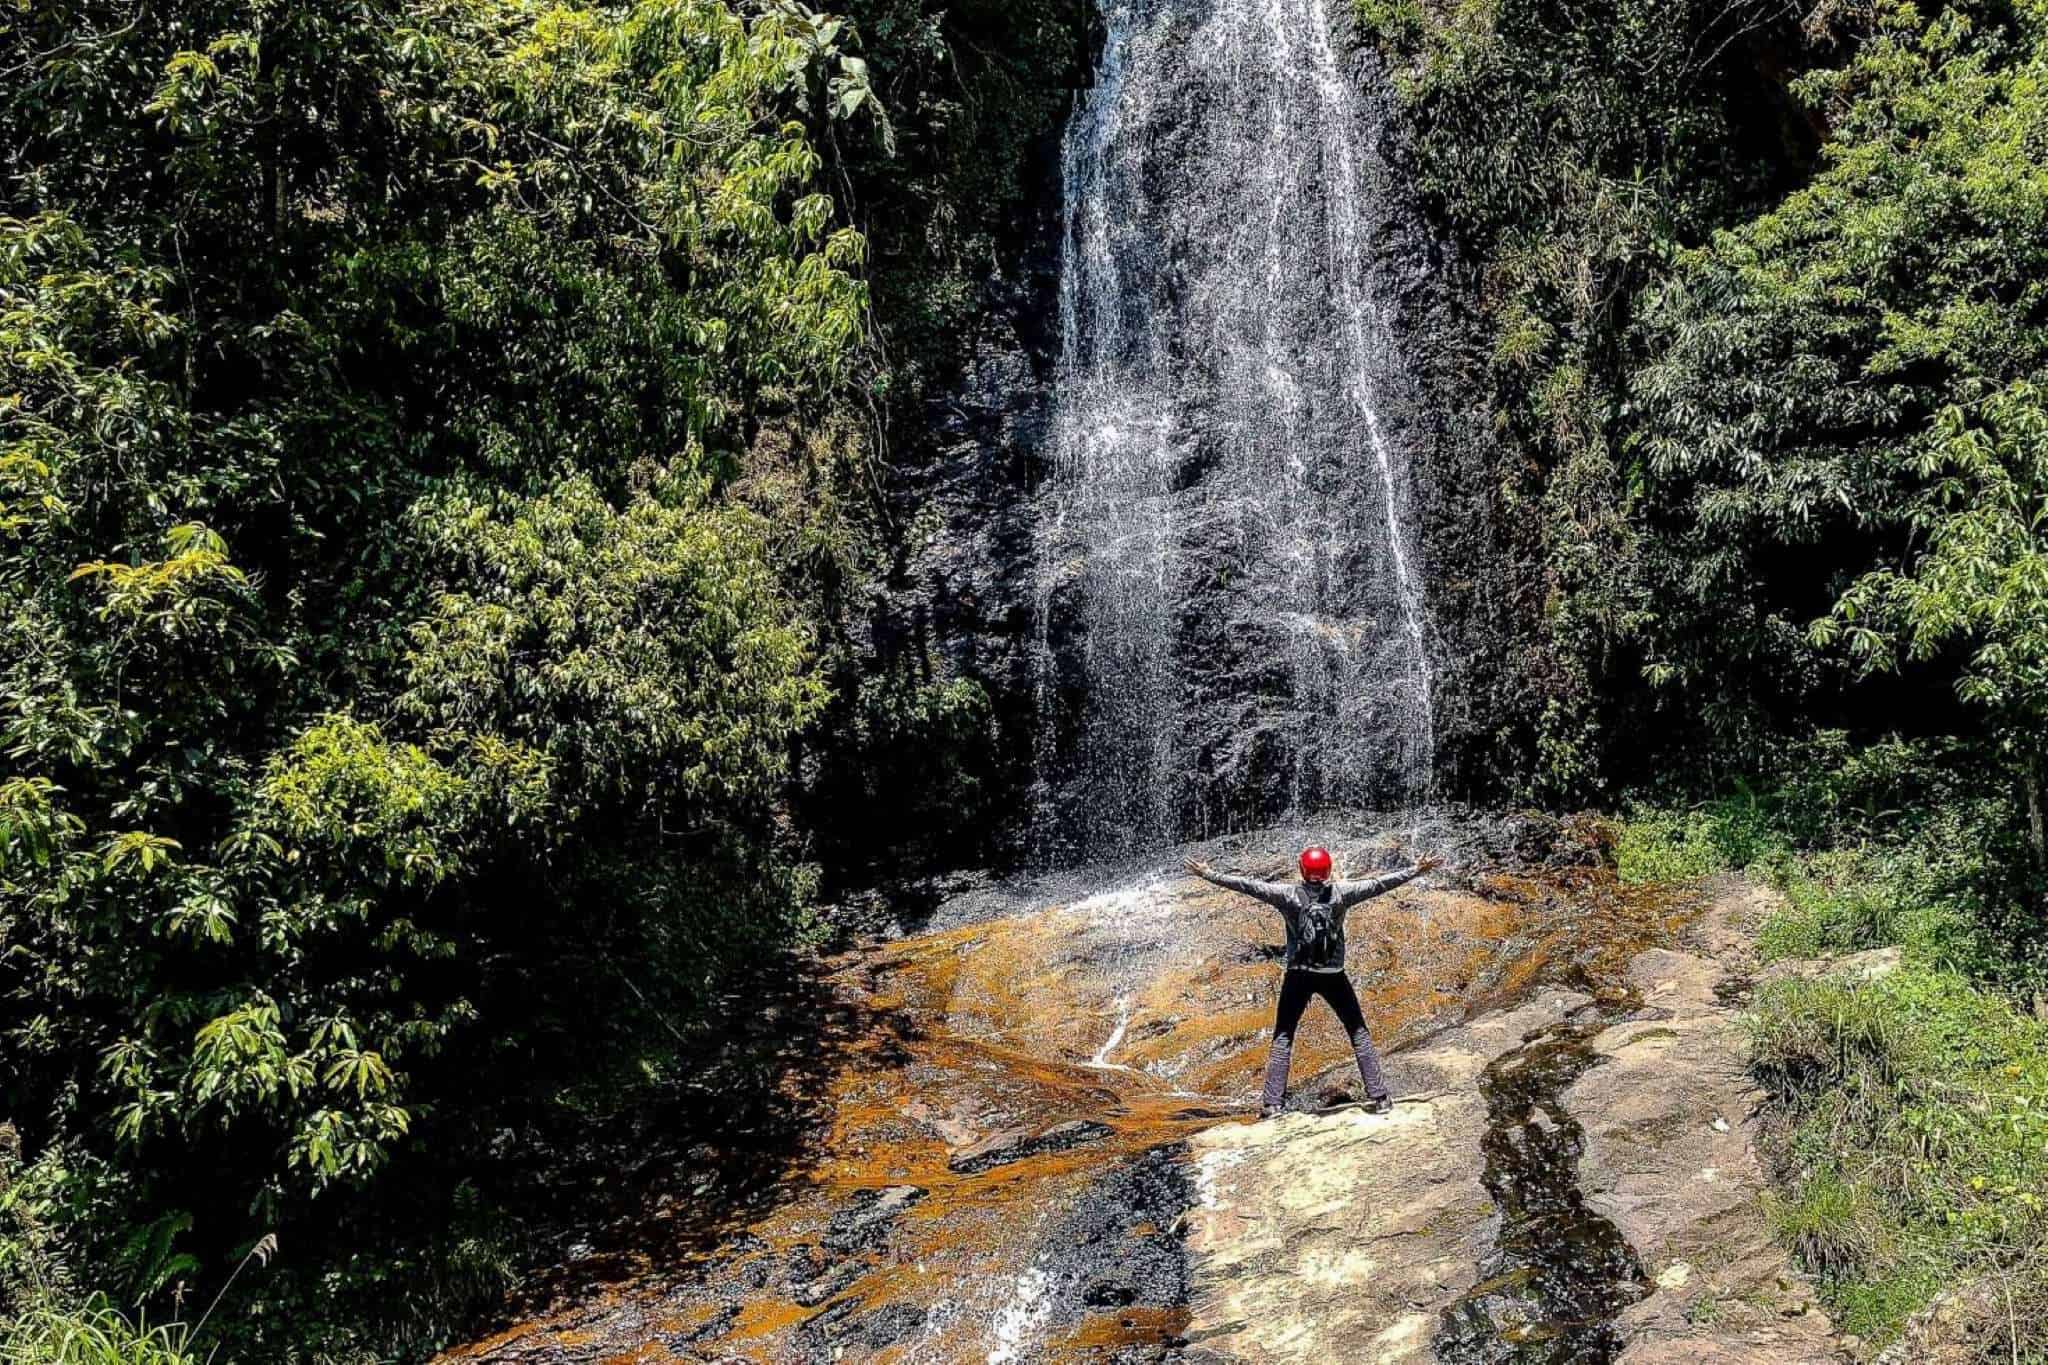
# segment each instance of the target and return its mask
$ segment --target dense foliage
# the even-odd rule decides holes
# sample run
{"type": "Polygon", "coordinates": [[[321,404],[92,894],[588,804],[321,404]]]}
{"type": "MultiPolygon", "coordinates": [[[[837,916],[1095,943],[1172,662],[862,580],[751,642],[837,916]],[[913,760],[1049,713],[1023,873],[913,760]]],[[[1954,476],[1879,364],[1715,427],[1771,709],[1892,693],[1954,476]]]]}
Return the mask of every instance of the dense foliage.
{"type": "Polygon", "coordinates": [[[662,0],[606,12],[517,3],[81,3],[12,8],[0,20],[0,194],[0,734],[0,944],[5,946],[5,1111],[109,1228],[134,1218],[115,1291],[134,1298],[186,1279],[215,1285],[244,1245],[466,1124],[464,1111],[600,1057],[613,1067],[645,1052],[654,1020],[688,1020],[726,972],[801,936],[809,873],[780,818],[792,741],[824,705],[815,630],[802,619],[780,556],[788,522],[731,491],[760,430],[823,412],[857,359],[865,330],[864,245],[825,190],[820,138],[835,120],[864,140],[883,131],[847,27],[791,5],[745,14],[706,0],[662,0]]]}
{"type": "Polygon", "coordinates": [[[1806,15],[1765,3],[1646,6],[1611,0],[1427,8],[1370,0],[1362,11],[1387,51],[1416,126],[1415,157],[1435,213],[1471,259],[1483,312],[1467,379],[1488,404],[1508,518],[1524,527],[1542,606],[1521,744],[1531,789],[1581,795],[1644,779],[1683,753],[1689,771],[1720,781],[1769,763],[1783,738],[1825,724],[1970,738],[2001,758],[2029,806],[2036,860],[2048,853],[2040,808],[2043,651],[2048,645],[2048,564],[2044,548],[2042,380],[2043,11],[2029,3],[1821,7],[1806,15]]]}
{"type": "MultiPolygon", "coordinates": [[[[1785,29],[1783,9],[1764,0],[1670,4],[1620,0],[1510,0],[1439,7],[1405,0],[1359,0],[1360,19],[1383,48],[1411,125],[1416,179],[1425,207],[1457,245],[1462,288],[1478,306],[1465,338],[1424,340],[1450,352],[1440,384],[1469,404],[1499,475],[1495,515],[1512,533],[1501,553],[1524,566],[1527,609],[1503,626],[1519,651],[1520,695],[1496,699],[1503,742],[1487,766],[1530,793],[1578,798],[1630,781],[1646,735],[1695,737],[1695,706],[1668,704],[1642,686],[1646,639],[1663,607],[1641,570],[1643,529],[1632,503],[1640,488],[1628,447],[1632,421],[1627,392],[1640,296],[1666,273],[1675,250],[1799,173],[1813,135],[1784,94],[1751,70],[1752,45],[1785,29]]],[[[1737,696],[1748,680],[1725,679],[1737,696]]]]}
{"type": "Polygon", "coordinates": [[[1852,62],[1806,76],[1801,90],[1826,112],[1834,135],[1812,184],[1684,257],[1646,311],[1647,363],[1635,383],[1658,523],[1669,531],[1659,583],[1669,619],[1688,628],[1661,632],[1659,664],[1681,685],[1698,689],[1728,655],[1696,645],[1709,623],[1741,622],[1749,657],[1795,664],[1802,647],[1841,648],[1865,671],[1932,664],[1976,707],[1995,746],[2022,777],[2037,858],[2045,858],[2040,800],[2042,737],[2048,705],[2048,418],[2039,387],[2048,361],[2041,277],[2048,260],[2048,98],[2048,10],[2026,3],[2007,9],[1880,7],[1852,62]]]}

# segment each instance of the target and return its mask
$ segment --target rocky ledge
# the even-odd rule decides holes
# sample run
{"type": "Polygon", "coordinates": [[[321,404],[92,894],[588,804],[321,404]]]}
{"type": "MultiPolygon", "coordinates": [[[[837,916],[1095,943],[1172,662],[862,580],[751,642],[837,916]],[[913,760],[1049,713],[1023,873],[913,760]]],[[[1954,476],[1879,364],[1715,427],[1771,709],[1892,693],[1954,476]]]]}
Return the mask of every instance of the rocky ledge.
{"type": "Polygon", "coordinates": [[[1187,1340],[1217,1360],[1434,1362],[1432,1344],[1443,1308],[1473,1288],[1496,1239],[1499,1219],[1483,1183],[1488,1108],[1479,1083],[1490,1063],[1588,1002],[1584,996],[1555,992],[1519,1009],[1471,1023],[1398,1058],[1396,1079],[1427,1084],[1424,1093],[1404,1096],[1385,1117],[1350,1108],[1330,1115],[1291,1113],[1270,1121],[1209,1129],[1190,1141],[1198,1203],[1190,1213],[1188,1239],[1193,1292],[1187,1340]]]}
{"type": "MultiPolygon", "coordinates": [[[[1256,1092],[1277,966],[1263,910],[1181,876],[1154,873],[1069,905],[963,916],[949,927],[848,954],[816,986],[831,1062],[802,1081],[812,1143],[756,1203],[730,1202],[724,1224],[679,1196],[620,1228],[619,1250],[592,1256],[604,1279],[566,1277],[550,1309],[443,1358],[542,1365],[603,1361],[948,1362],[1435,1362],[1439,1365],[1664,1365],[1668,1362],[1820,1362],[1839,1358],[1830,1325],[1770,1234],[1758,1200],[1766,1185],[1741,1015],[1752,980],[1818,969],[1867,976],[1891,969],[1880,955],[1758,973],[1751,944],[1764,896],[1738,881],[1635,898],[1606,874],[1563,869],[1542,880],[1492,873],[1467,888],[1408,887],[1355,927],[1353,970],[1397,1093],[1392,1113],[1302,1109],[1265,1122],[1241,1118],[1256,1092]]],[[[1295,1105],[1328,1104],[1355,1083],[1346,1043],[1328,1010],[1312,1011],[1298,1042],[1295,1105]]],[[[1236,849],[1232,865],[1265,870],[1281,857],[1236,849]]]]}
{"type": "Polygon", "coordinates": [[[1626,994],[1599,1002],[1563,991],[1453,1029],[1391,1060],[1396,1087],[1411,1092],[1385,1117],[1347,1110],[1211,1128],[1189,1140],[1198,1200],[1188,1219],[1190,1282],[1189,1358],[1219,1361],[1473,1361],[1768,1362],[1783,1365],[1839,1359],[1830,1325],[1807,1284],[1771,1237],[1758,1200],[1767,1183],[1756,1140],[1761,1096],[1749,1080],[1738,1004],[1752,969],[1749,927],[1763,903],[1759,892],[1730,881],[1689,933],[1685,951],[1650,949],[1630,961],[1626,994]],[[1517,1109],[1499,1096],[1543,1046],[1575,1052],[1556,1089],[1517,1109]],[[1532,1168],[1562,1186],[1547,1199],[1503,1185],[1501,1165],[1513,1153],[1548,1154],[1532,1168]],[[1620,1305],[1605,1327],[1543,1310],[1546,1279],[1583,1305],[1589,1297],[1620,1305]],[[1546,1253],[1576,1246],[1597,1251],[1592,1267],[1546,1264],[1546,1253]]]}

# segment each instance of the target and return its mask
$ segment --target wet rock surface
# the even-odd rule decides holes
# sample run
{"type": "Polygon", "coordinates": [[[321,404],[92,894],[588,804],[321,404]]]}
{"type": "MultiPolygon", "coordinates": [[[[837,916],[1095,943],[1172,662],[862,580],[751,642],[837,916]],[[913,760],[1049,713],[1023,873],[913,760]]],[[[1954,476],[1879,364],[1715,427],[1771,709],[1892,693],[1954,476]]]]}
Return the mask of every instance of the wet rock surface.
{"type": "Polygon", "coordinates": [[[1613,1221],[1636,1251],[1657,1290],[1619,1316],[1624,1365],[1674,1365],[1678,1362],[1817,1362],[1838,1359],[1828,1319],[1769,1231],[1758,1203],[1769,1182],[1758,1152],[1757,1115],[1764,1098],[1747,1073],[1747,1044],[1738,1015],[1725,1004],[1725,983],[1749,974],[1749,928],[1769,907],[1765,893],[1728,881],[1695,927],[1689,951],[1650,950],[1630,963],[1628,982],[1659,1018],[1608,1027],[1591,1044],[1603,1063],[1585,1072],[1564,1094],[1565,1105],[1587,1134],[1579,1178],[1588,1204],[1613,1221]]]}
{"type": "MultiPolygon", "coordinates": [[[[1400,1102],[1389,1116],[1350,1108],[1251,1122],[1272,1007],[1278,925],[1262,907],[1181,875],[1102,873],[1113,890],[862,949],[837,960],[819,986],[839,1040],[793,1077],[811,1120],[810,1141],[778,1170],[750,1169],[745,1201],[661,1194],[631,1238],[615,1237],[549,1283],[552,1302],[450,1358],[556,1365],[574,1361],[1279,1361],[1299,1359],[1548,1361],[1825,1359],[1828,1329],[1760,1225],[1740,1034],[1726,984],[1749,976],[1740,886],[1722,887],[1704,916],[1695,896],[1617,885],[1595,860],[1548,856],[1540,866],[1506,861],[1423,882],[1353,914],[1351,970],[1400,1102]],[[1470,1357],[1441,1356],[1448,1308],[1469,1328],[1470,1357]]],[[[1346,1041],[1331,1012],[1315,1006],[1298,1035],[1292,1104],[1318,1107],[1356,1084],[1346,1041]]],[[[1384,857],[1395,834],[1341,826],[1329,837],[1343,861],[1384,857]]],[[[1231,865],[1268,874],[1290,834],[1242,837],[1231,865]]],[[[705,1142],[676,1175],[692,1191],[729,1164],[705,1142]]]]}
{"type": "Polygon", "coordinates": [[[1191,1344],[1217,1359],[1239,1361],[1492,1362],[1651,1365],[1830,1361],[1839,1358],[1827,1319],[1768,1231],[1757,1200],[1765,1179],[1755,1148],[1758,1094],[1748,1080],[1746,1041],[1723,986],[1750,973],[1749,925],[1763,906],[1757,893],[1733,881],[1720,886],[1681,950],[1656,947],[1631,956],[1623,980],[1593,996],[1558,991],[1456,1028],[1389,1059],[1400,1104],[1385,1118],[1350,1111],[1212,1129],[1190,1139],[1201,1201],[1190,1218],[1191,1344]]]}
{"type": "Polygon", "coordinates": [[[1255,1361],[1431,1361],[1441,1306],[1471,1290],[1496,1240],[1498,1215],[1483,1183],[1486,1104],[1477,1084],[1491,1063],[1521,1046],[1524,1035],[1563,1019],[1587,997],[1555,992],[1527,1006],[1465,1025],[1388,1061],[1398,1099],[1393,1113],[1290,1114],[1271,1121],[1212,1129],[1191,1139],[1200,1201],[1191,1216],[1188,1242],[1194,1285],[1188,1340],[1221,1359],[1255,1361]]]}
{"type": "MultiPolygon", "coordinates": [[[[937,386],[881,476],[892,527],[891,567],[843,623],[866,675],[905,669],[976,682],[993,704],[987,768],[994,828],[972,831],[1006,848],[1046,853],[1031,790],[1049,750],[1071,777],[1088,690],[1090,636],[1081,624],[1083,556],[1045,529],[1059,526],[1053,482],[1062,337],[1060,273],[1065,235],[1060,128],[1043,128],[1027,161],[1025,211],[1000,234],[951,378],[937,386]]],[[[1383,61],[1338,24],[1331,35],[1346,111],[1299,122],[1302,130],[1331,128],[1357,159],[1354,188],[1366,202],[1327,224],[1360,226],[1349,274],[1370,300],[1374,397],[1419,556],[1426,640],[1435,671],[1430,725],[1440,789],[1464,793],[1505,789],[1504,766],[1532,748],[1522,732],[1544,701],[1545,662],[1530,657],[1545,601],[1534,530],[1504,497],[1503,455],[1483,411],[1471,403],[1470,375],[1492,347],[1468,301],[1479,282],[1461,274],[1404,173],[1410,135],[1383,61]]],[[[1246,542],[1262,534],[1258,520],[1223,516],[1218,504],[1250,482],[1227,468],[1250,414],[1286,412],[1294,447],[1325,447],[1315,464],[1317,518],[1336,521],[1378,505],[1387,491],[1354,418],[1319,410],[1342,405],[1346,377],[1302,376],[1293,402],[1188,354],[1203,325],[1171,327],[1173,379],[1193,390],[1171,432],[1183,451],[1164,499],[1182,505],[1172,588],[1160,614],[1178,642],[1176,747],[1194,760],[1197,778],[1178,789],[1179,837],[1262,823],[1319,799],[1299,789],[1303,712],[1336,709],[1311,686],[1292,697],[1274,674],[1319,635],[1354,651],[1352,636],[1379,636],[1398,609],[1383,599],[1357,603],[1344,628],[1304,631],[1276,618],[1270,583],[1245,573],[1246,542]]],[[[1162,87],[1156,135],[1124,215],[1161,221],[1158,289],[1178,299],[1198,292],[1193,277],[1224,252],[1231,230],[1267,215],[1233,213],[1226,194],[1186,204],[1173,192],[1225,123],[1239,87],[1289,88],[1296,82],[1251,81],[1200,64],[1162,87]]],[[[1351,595],[1387,571],[1377,527],[1333,566],[1332,584],[1351,595]]],[[[1288,318],[1268,346],[1275,357],[1326,350],[1288,318]]],[[[1285,200],[1308,241],[1324,236],[1302,211],[1303,191],[1322,189],[1320,165],[1285,200]]],[[[1220,328],[1233,337],[1282,319],[1261,308],[1220,328]]],[[[1334,292],[1295,263],[1281,274],[1315,298],[1334,292]]],[[[1331,779],[1319,797],[1330,802],[1366,784],[1331,779]]],[[[1070,23],[1095,29],[1097,11],[1087,6],[1070,23]]],[[[1220,158],[1234,182],[1249,157],[1220,158]]]]}
{"type": "Polygon", "coordinates": [[[1019,1129],[1008,1130],[968,1146],[953,1154],[948,1162],[948,1169],[957,1174],[972,1174],[1048,1152],[1063,1151],[1107,1136],[1112,1130],[1105,1124],[1090,1120],[1068,1120],[1037,1133],[1019,1129]]]}
{"type": "Polygon", "coordinates": [[[842,1255],[872,1247],[885,1236],[888,1225],[927,1193],[917,1186],[899,1185],[875,1191],[863,1191],[853,1197],[846,1209],[833,1218],[820,1244],[828,1250],[842,1255]]]}
{"type": "Polygon", "coordinates": [[[1361,875],[1408,861],[1421,850],[1444,856],[1448,867],[1431,882],[1509,904],[1546,899],[1609,864],[1608,831],[1596,821],[1523,812],[1504,814],[1452,803],[1388,811],[1364,810],[1322,814],[1289,826],[1224,833],[1171,848],[1074,867],[1020,873],[1012,876],[961,875],[947,881],[945,894],[922,908],[916,918],[897,918],[882,937],[949,929],[1038,913],[1046,907],[1086,901],[1105,889],[1179,877],[1184,858],[1200,857],[1223,867],[1258,876],[1294,876],[1294,860],[1305,842],[1322,842],[1341,853],[1339,876],[1361,875]]]}
{"type": "Polygon", "coordinates": [[[1189,1280],[1186,1248],[1182,1237],[1185,1215],[1197,1197],[1184,1143],[1151,1150],[1111,1170],[1053,1224],[1013,1287],[1013,1296],[996,1318],[986,1358],[1019,1361],[1068,1358],[1155,1361],[1182,1361],[1189,1280]]]}

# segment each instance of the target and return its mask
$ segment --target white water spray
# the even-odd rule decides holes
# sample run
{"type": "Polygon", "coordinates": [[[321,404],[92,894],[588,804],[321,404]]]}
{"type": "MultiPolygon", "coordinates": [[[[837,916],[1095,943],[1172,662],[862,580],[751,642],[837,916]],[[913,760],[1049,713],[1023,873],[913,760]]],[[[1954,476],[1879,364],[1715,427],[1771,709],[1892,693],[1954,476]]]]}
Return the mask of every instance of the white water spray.
{"type": "Polygon", "coordinates": [[[1406,451],[1386,412],[1404,384],[1372,258],[1385,217],[1371,114],[1342,68],[1323,0],[1105,0],[1106,40],[1097,83],[1071,121],[1063,148],[1064,236],[1052,477],[1039,524],[1040,813],[1048,844],[1102,854],[1332,806],[1413,800],[1430,782],[1433,684],[1422,590],[1408,524],[1406,451]]]}
{"type": "Polygon", "coordinates": [[[987,1365],[1014,1365],[1029,1358],[1041,1335],[1054,1306],[1051,1277],[1042,1265],[1032,1264],[1018,1276],[1006,1301],[998,1311],[991,1325],[992,1346],[986,1357],[987,1365]]]}
{"type": "Polygon", "coordinates": [[[1131,1069],[1109,1060],[1111,1056],[1124,1039],[1131,1019],[1131,1005],[1129,993],[1118,994],[1115,1004],[1117,1020],[1111,1032],[1087,1064],[1092,1068],[1127,1070],[1131,1069]]]}

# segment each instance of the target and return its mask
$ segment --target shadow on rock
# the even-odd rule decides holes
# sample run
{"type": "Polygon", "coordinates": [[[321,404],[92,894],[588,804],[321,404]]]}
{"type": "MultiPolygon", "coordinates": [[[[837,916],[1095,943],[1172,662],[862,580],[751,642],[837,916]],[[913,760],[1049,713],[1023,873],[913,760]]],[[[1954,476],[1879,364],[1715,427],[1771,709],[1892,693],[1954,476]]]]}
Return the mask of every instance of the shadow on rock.
{"type": "MultiPolygon", "coordinates": [[[[563,1220],[581,1228],[580,1236],[556,1235],[553,1265],[531,1277],[504,1310],[508,1320],[599,1297],[610,1284],[676,1275],[734,1240],[802,1187],[801,1174],[821,1159],[833,1111],[833,1080],[851,1065],[869,1072],[905,1066],[921,1031],[910,1012],[850,991],[819,965],[769,971],[735,989],[720,1004],[725,1026],[695,1037],[673,1066],[683,1079],[597,1137],[590,1137],[533,1177],[588,1203],[557,1200],[563,1220]]],[[[910,1202],[900,1198],[834,1231],[838,1242],[858,1241],[865,1226],[886,1222],[910,1202]]]]}

